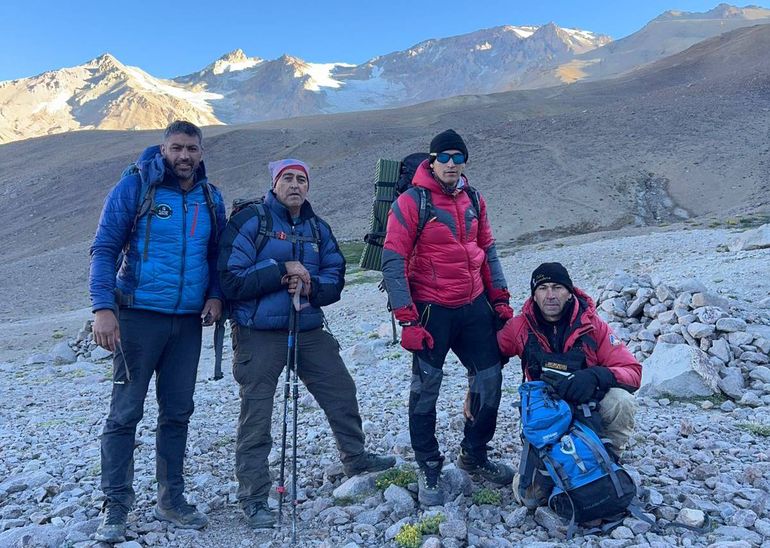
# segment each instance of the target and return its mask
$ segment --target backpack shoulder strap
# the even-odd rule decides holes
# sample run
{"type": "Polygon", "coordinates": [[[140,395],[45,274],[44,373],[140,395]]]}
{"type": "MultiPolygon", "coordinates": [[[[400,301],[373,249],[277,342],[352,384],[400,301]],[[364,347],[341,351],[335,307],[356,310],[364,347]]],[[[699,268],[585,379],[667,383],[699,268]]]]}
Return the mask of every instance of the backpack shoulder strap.
{"type": "Polygon", "coordinates": [[[416,243],[420,236],[423,230],[433,214],[433,206],[429,190],[423,187],[417,186],[411,187],[417,190],[418,198],[418,224],[414,243],[416,243]]]}
{"type": "Polygon", "coordinates": [[[470,185],[466,185],[466,191],[471,201],[473,207],[477,215],[477,218],[480,220],[481,213],[480,208],[480,195],[477,189],[470,185]]]}
{"type": "Polygon", "coordinates": [[[212,185],[206,180],[202,185],[203,192],[208,208],[211,220],[212,231],[211,232],[210,238],[215,241],[219,231],[218,221],[216,213],[216,206],[213,195],[212,185]]]}
{"type": "Polygon", "coordinates": [[[272,216],[267,213],[265,204],[263,202],[259,201],[250,205],[249,207],[254,210],[258,217],[259,225],[259,229],[254,243],[255,245],[256,253],[257,257],[267,243],[267,239],[272,231],[272,216]]]}

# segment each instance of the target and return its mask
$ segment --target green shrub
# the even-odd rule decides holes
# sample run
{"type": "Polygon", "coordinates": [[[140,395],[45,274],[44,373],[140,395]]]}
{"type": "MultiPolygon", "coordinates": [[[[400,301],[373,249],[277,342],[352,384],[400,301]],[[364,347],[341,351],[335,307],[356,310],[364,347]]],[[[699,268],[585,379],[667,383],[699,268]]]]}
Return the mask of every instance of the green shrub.
{"type": "Polygon", "coordinates": [[[485,504],[492,505],[500,505],[502,501],[501,492],[487,488],[483,488],[478,491],[472,494],[472,499],[475,504],[481,505],[485,504]]]}
{"type": "Polygon", "coordinates": [[[428,535],[434,535],[439,533],[439,525],[447,519],[443,514],[439,513],[432,516],[424,518],[419,525],[422,533],[428,535]]]}
{"type": "Polygon", "coordinates": [[[397,534],[394,539],[397,545],[402,548],[419,548],[422,542],[422,534],[419,525],[405,524],[397,534]]]}
{"type": "Polygon", "coordinates": [[[406,487],[411,483],[415,483],[417,480],[416,472],[412,469],[408,468],[391,468],[383,473],[376,479],[375,484],[377,488],[383,491],[387,489],[392,484],[401,487],[406,487]]]}
{"type": "Polygon", "coordinates": [[[770,437],[770,425],[751,422],[744,422],[742,423],[738,423],[737,426],[739,428],[753,434],[764,437],[770,437]]]}

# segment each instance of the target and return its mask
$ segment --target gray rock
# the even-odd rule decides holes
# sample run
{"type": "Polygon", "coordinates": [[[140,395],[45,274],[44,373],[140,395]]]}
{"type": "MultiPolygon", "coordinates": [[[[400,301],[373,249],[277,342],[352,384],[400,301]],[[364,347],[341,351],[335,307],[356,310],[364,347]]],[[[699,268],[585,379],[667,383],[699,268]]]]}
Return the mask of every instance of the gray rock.
{"type": "Polygon", "coordinates": [[[545,528],[552,537],[563,538],[566,536],[566,528],[562,519],[553,511],[549,508],[541,506],[535,510],[534,518],[535,522],[545,528]]]}
{"type": "Polygon", "coordinates": [[[712,336],[715,331],[715,326],[711,324],[706,324],[698,322],[693,322],[687,326],[687,331],[692,337],[697,339],[712,336]]]}
{"type": "Polygon", "coordinates": [[[44,471],[38,470],[26,472],[10,477],[0,483],[0,494],[3,493],[9,494],[35,488],[43,485],[52,479],[51,475],[44,471]]]}
{"type": "Polygon", "coordinates": [[[754,229],[745,231],[728,243],[728,248],[731,252],[744,251],[759,249],[770,247],[770,224],[766,224],[754,229]]]}
{"type": "Polygon", "coordinates": [[[375,482],[376,478],[374,474],[365,474],[351,477],[335,489],[332,494],[335,499],[344,499],[351,498],[355,499],[371,493],[375,490],[375,482]]]}
{"type": "Polygon", "coordinates": [[[31,356],[25,361],[25,365],[29,365],[50,363],[53,361],[53,357],[49,354],[38,353],[31,356]]]}
{"type": "Polygon", "coordinates": [[[719,358],[722,362],[726,363],[730,361],[730,350],[729,345],[727,341],[721,338],[713,340],[709,353],[719,358]]]}
{"type": "Polygon", "coordinates": [[[733,401],[729,400],[724,402],[720,405],[720,410],[724,412],[728,412],[728,413],[732,412],[737,408],[736,404],[733,401]]]}
{"type": "Polygon", "coordinates": [[[701,323],[710,324],[715,324],[720,319],[725,317],[726,313],[721,309],[717,307],[711,306],[705,306],[697,309],[693,311],[698,318],[701,323]]]}
{"type": "Polygon", "coordinates": [[[394,539],[404,525],[412,523],[413,518],[409,517],[405,517],[395,523],[386,529],[384,536],[386,540],[390,540],[394,539]]]}
{"type": "Polygon", "coordinates": [[[657,286],[655,290],[655,294],[659,301],[664,302],[668,300],[674,300],[675,296],[674,292],[667,286],[664,284],[662,284],[657,286]]]}
{"type": "Polygon", "coordinates": [[[764,403],[759,396],[755,393],[751,391],[747,391],[742,396],[738,403],[743,406],[754,407],[763,407],[764,403]]]}
{"type": "Polygon", "coordinates": [[[677,287],[681,292],[693,294],[695,293],[708,291],[706,287],[699,279],[695,278],[690,278],[680,281],[677,285],[677,287]]]}
{"type": "Polygon", "coordinates": [[[656,318],[660,314],[666,312],[668,309],[665,304],[660,303],[655,305],[651,306],[648,312],[649,317],[656,318]]]}
{"type": "Polygon", "coordinates": [[[735,400],[739,400],[742,398],[745,388],[745,384],[743,375],[740,369],[735,367],[730,367],[725,369],[723,377],[718,382],[719,389],[726,395],[735,400]]]}
{"type": "Polygon", "coordinates": [[[63,545],[67,535],[66,530],[52,525],[30,525],[23,527],[8,530],[0,534],[0,546],[5,547],[25,547],[58,548],[63,545]]]}
{"type": "Polygon", "coordinates": [[[741,346],[749,344],[753,341],[754,336],[752,334],[744,332],[732,332],[728,334],[727,339],[730,344],[734,346],[741,346]]]}
{"type": "Polygon", "coordinates": [[[683,336],[677,333],[669,332],[671,333],[666,333],[659,336],[657,340],[658,343],[679,344],[687,344],[683,336]]]}
{"type": "Polygon", "coordinates": [[[464,520],[458,519],[450,519],[439,524],[439,531],[442,537],[461,539],[465,539],[467,536],[467,526],[464,520]]]}
{"type": "Polygon", "coordinates": [[[454,499],[460,494],[470,497],[473,487],[473,483],[471,477],[463,470],[458,469],[453,463],[443,467],[442,474],[442,483],[448,500],[454,499]]]}
{"type": "Polygon", "coordinates": [[[61,364],[74,363],[77,359],[77,355],[67,342],[59,342],[50,350],[49,354],[52,356],[54,363],[61,364]]]}
{"type": "Polygon", "coordinates": [[[764,537],[770,538],[770,520],[766,519],[757,519],[754,524],[754,529],[760,534],[764,537]]]}
{"type": "Polygon", "coordinates": [[[369,525],[375,525],[380,522],[386,517],[386,513],[383,509],[378,507],[378,508],[371,510],[364,511],[355,516],[354,521],[357,523],[369,525]]]}
{"type": "Polygon", "coordinates": [[[384,499],[392,504],[395,508],[404,509],[410,509],[414,507],[414,499],[408,490],[399,486],[391,484],[384,492],[384,499]]]}
{"type": "Polygon", "coordinates": [[[677,521],[693,527],[701,527],[705,521],[705,514],[702,510],[689,508],[682,508],[677,517],[677,521]]]}
{"type": "Polygon", "coordinates": [[[739,527],[748,528],[752,527],[757,519],[757,514],[749,509],[740,509],[734,514],[729,519],[727,524],[732,525],[739,527]]]}
{"type": "Polygon", "coordinates": [[[746,331],[747,325],[745,321],[739,318],[722,318],[716,321],[716,326],[717,330],[725,332],[731,332],[746,331]]]}
{"type": "Polygon", "coordinates": [[[756,533],[744,528],[733,526],[725,525],[716,528],[713,532],[717,537],[724,537],[730,539],[740,540],[748,542],[754,545],[759,545],[762,541],[762,537],[756,533]]]}
{"type": "Polygon", "coordinates": [[[677,316],[675,310],[668,310],[659,314],[656,319],[662,324],[672,324],[676,322],[677,316]]]}
{"type": "Polygon", "coordinates": [[[764,383],[770,383],[770,367],[758,365],[753,368],[749,373],[749,378],[760,381],[764,383]]]}
{"type": "Polygon", "coordinates": [[[650,331],[646,329],[642,329],[644,330],[640,330],[637,334],[637,338],[642,341],[655,341],[655,335],[650,331]]]}
{"type": "Polygon", "coordinates": [[[510,512],[503,512],[503,519],[508,527],[514,528],[518,528],[522,526],[526,519],[528,512],[527,508],[523,506],[517,508],[510,512]]]}
{"type": "Polygon", "coordinates": [[[107,359],[112,357],[112,352],[106,349],[97,346],[91,353],[90,359],[94,361],[99,361],[107,359]]]}
{"type": "MultiPolygon", "coordinates": [[[[346,364],[367,365],[374,365],[377,361],[377,353],[375,350],[375,346],[380,346],[383,344],[374,345],[370,342],[360,342],[343,350],[340,354],[346,364]]],[[[380,342],[378,340],[374,342],[380,342]]]]}
{"type": "Polygon", "coordinates": [[[601,309],[609,313],[619,317],[626,317],[626,305],[624,300],[620,297],[616,297],[603,301],[600,306],[601,309]]]}
{"type": "Polygon", "coordinates": [[[694,308],[698,308],[704,306],[712,306],[720,308],[726,312],[729,311],[729,302],[726,298],[707,292],[693,294],[691,305],[694,308]]]}
{"type": "Polygon", "coordinates": [[[764,363],[768,363],[770,360],[767,355],[757,352],[748,351],[741,354],[741,360],[746,361],[763,364],[764,363]]]}
{"type": "Polygon", "coordinates": [[[642,371],[642,385],[639,391],[639,396],[652,396],[671,395],[679,397],[693,397],[713,395],[717,392],[719,377],[717,371],[709,361],[707,355],[698,349],[685,345],[659,343],[650,357],[644,361],[642,371]]]}

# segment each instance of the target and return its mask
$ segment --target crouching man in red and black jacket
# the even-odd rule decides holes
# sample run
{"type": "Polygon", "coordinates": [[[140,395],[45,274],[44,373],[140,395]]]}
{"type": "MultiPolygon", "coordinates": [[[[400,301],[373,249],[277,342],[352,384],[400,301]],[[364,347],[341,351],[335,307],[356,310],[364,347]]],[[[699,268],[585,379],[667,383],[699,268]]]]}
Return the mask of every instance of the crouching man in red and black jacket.
{"type": "MultiPolygon", "coordinates": [[[[598,400],[602,434],[608,440],[617,456],[623,451],[634,429],[635,400],[633,394],[640,386],[642,367],[621,340],[614,335],[610,327],[597,315],[594,303],[588,295],[574,286],[566,269],[559,263],[543,263],[533,272],[530,284],[532,297],[525,302],[521,314],[509,320],[496,336],[503,356],[520,356],[525,380],[548,379],[561,379],[553,382],[560,396],[571,404],[578,405],[598,400]]],[[[516,485],[513,493],[519,493],[516,485]]],[[[533,493],[533,499],[541,498],[533,493]]]]}

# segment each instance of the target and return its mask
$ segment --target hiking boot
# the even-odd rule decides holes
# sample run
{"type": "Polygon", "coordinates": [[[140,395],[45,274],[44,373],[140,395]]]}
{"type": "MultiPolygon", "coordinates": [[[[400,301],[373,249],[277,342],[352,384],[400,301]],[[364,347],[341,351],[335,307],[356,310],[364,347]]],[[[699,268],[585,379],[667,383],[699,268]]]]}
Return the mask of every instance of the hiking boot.
{"type": "Polygon", "coordinates": [[[118,504],[110,504],[105,507],[104,512],[104,517],[97,529],[94,538],[95,540],[108,543],[118,543],[126,541],[125,535],[128,510],[125,506],[118,504]]]}
{"type": "Polygon", "coordinates": [[[475,474],[480,476],[486,480],[501,485],[506,485],[510,483],[514,476],[513,470],[508,466],[502,463],[489,460],[486,456],[480,457],[471,456],[462,448],[456,462],[457,467],[471,474],[475,474]]]}
{"type": "Polygon", "coordinates": [[[443,463],[440,459],[439,461],[427,461],[420,464],[418,472],[418,501],[423,506],[436,506],[443,505],[445,496],[443,491],[440,486],[441,472],[443,463]]]}
{"type": "Polygon", "coordinates": [[[154,509],[154,515],[157,520],[169,522],[182,529],[203,529],[208,523],[208,518],[202,513],[197,510],[195,506],[185,503],[176,507],[167,509],[156,505],[154,509]]]}
{"type": "Polygon", "coordinates": [[[343,465],[343,469],[346,476],[350,477],[367,472],[379,472],[390,468],[394,466],[396,462],[395,457],[389,456],[381,456],[367,452],[364,453],[355,458],[350,462],[343,465]]]}
{"type": "Polygon", "coordinates": [[[269,510],[269,508],[267,504],[263,502],[253,502],[246,505],[242,508],[243,513],[248,524],[251,528],[258,529],[265,529],[274,527],[276,520],[273,512],[269,510]]]}
{"type": "Polygon", "coordinates": [[[525,490],[524,496],[522,497],[519,490],[520,480],[520,476],[517,472],[514,477],[512,483],[512,488],[514,500],[520,505],[525,507],[529,510],[533,511],[540,506],[546,506],[548,501],[548,497],[553,487],[553,483],[549,476],[543,471],[535,470],[531,484],[525,490]]]}

